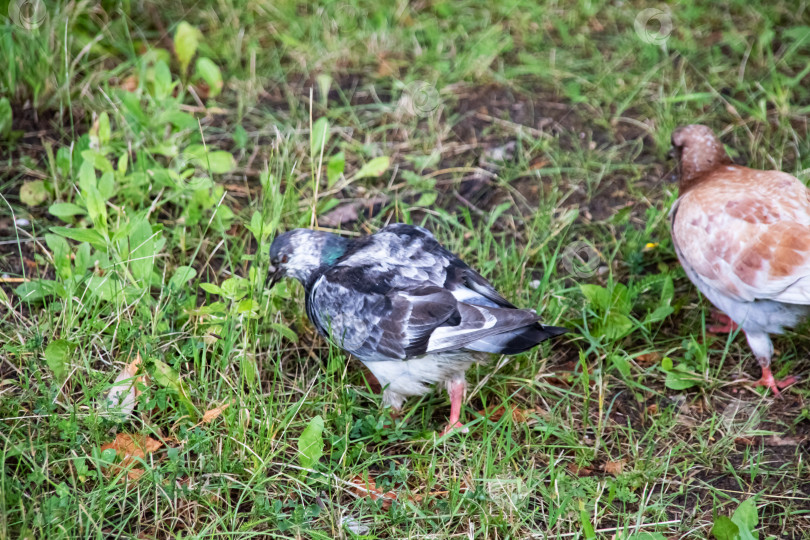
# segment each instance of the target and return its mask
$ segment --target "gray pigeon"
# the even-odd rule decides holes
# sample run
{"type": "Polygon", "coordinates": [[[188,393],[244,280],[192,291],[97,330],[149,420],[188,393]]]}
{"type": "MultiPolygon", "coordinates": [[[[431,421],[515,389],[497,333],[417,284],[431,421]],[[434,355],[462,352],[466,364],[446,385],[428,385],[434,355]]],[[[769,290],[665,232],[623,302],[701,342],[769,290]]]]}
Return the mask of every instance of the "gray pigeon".
{"type": "Polygon", "coordinates": [[[473,363],[484,360],[484,353],[515,354],[527,351],[546,339],[568,332],[563,328],[541,325],[536,312],[517,308],[502,296],[479,274],[442,246],[427,229],[405,224],[393,224],[370,236],[351,240],[326,232],[304,229],[293,230],[277,236],[270,248],[270,287],[282,276],[294,277],[305,286],[307,315],[322,335],[363,362],[383,387],[383,402],[398,411],[407,397],[425,394],[433,383],[444,383],[451,399],[451,415],[444,433],[464,426],[459,422],[461,406],[466,392],[465,372],[473,363]]]}

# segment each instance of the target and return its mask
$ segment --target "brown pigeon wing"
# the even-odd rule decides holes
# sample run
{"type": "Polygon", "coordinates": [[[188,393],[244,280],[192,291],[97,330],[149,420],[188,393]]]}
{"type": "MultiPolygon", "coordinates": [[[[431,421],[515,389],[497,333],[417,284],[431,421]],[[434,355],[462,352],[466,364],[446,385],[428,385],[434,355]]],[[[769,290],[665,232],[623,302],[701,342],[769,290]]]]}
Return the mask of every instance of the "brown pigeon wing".
{"type": "Polygon", "coordinates": [[[810,198],[806,187],[792,176],[780,172],[760,171],[736,166],[718,168],[712,178],[686,193],[678,202],[673,220],[673,238],[681,262],[709,286],[725,296],[744,301],[767,299],[790,303],[810,303],[810,198]]]}

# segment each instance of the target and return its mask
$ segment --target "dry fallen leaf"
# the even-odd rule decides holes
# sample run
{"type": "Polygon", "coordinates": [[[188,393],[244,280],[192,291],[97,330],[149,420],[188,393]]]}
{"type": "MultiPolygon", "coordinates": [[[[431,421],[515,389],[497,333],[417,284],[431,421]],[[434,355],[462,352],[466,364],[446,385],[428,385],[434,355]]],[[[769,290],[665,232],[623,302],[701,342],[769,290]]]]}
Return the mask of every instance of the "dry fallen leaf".
{"type": "Polygon", "coordinates": [[[618,477],[623,471],[626,461],[625,459],[614,461],[610,461],[604,464],[604,469],[605,473],[618,477]]]}
{"type": "Polygon", "coordinates": [[[375,501],[379,499],[383,499],[382,506],[385,509],[389,508],[393,502],[399,498],[395,491],[384,492],[378,488],[372,478],[365,480],[362,476],[358,475],[348,482],[351,484],[351,491],[359,497],[363,498],[368,497],[375,501]]]}
{"type": "Polygon", "coordinates": [[[137,402],[137,398],[141,393],[138,387],[139,383],[146,384],[148,380],[147,376],[143,373],[139,374],[142,370],[142,362],[139,352],[133,361],[123,368],[116,378],[111,389],[108,393],[105,402],[106,408],[126,416],[132,413],[137,402]]]}
{"type": "Polygon", "coordinates": [[[130,75],[122,80],[120,85],[119,85],[122,90],[129,92],[134,92],[137,90],[139,83],[138,77],[134,75],[130,75]]]}
{"type": "Polygon", "coordinates": [[[385,205],[388,201],[388,197],[382,196],[377,196],[370,198],[346,203],[339,206],[322,216],[318,218],[319,225],[329,227],[337,227],[359,220],[359,210],[366,210],[371,215],[376,205],[385,205]]]}
{"type": "Polygon", "coordinates": [[[741,445],[752,446],[761,444],[770,447],[797,446],[805,442],[806,438],[802,437],[781,437],[777,435],[767,437],[754,436],[748,437],[735,437],[734,442],[741,445]]]}
{"type": "MultiPolygon", "coordinates": [[[[496,421],[503,417],[506,411],[505,406],[502,405],[498,406],[494,406],[478,411],[477,414],[483,416],[492,421],[496,421]]],[[[534,409],[523,409],[510,405],[512,420],[516,423],[526,423],[529,414],[536,412],[534,409]]]]}
{"type": "Polygon", "coordinates": [[[652,352],[648,353],[640,354],[634,358],[638,365],[642,367],[648,367],[653,365],[657,363],[661,360],[661,355],[657,352],[652,352]]]}
{"type": "Polygon", "coordinates": [[[223,411],[227,409],[232,403],[226,403],[226,404],[216,407],[205,412],[202,419],[201,423],[210,423],[221,415],[223,411]]]}
{"type": "Polygon", "coordinates": [[[592,476],[595,470],[591,467],[581,467],[572,462],[573,463],[569,463],[567,467],[568,471],[577,476],[580,477],[592,476]]]}
{"type": "Polygon", "coordinates": [[[145,471],[141,468],[129,468],[137,459],[142,459],[160,448],[162,443],[148,436],[140,434],[130,434],[122,433],[117,435],[114,441],[102,445],[101,452],[112,448],[121,459],[120,463],[109,468],[111,473],[116,474],[122,469],[128,468],[127,476],[131,480],[137,480],[145,471]]]}

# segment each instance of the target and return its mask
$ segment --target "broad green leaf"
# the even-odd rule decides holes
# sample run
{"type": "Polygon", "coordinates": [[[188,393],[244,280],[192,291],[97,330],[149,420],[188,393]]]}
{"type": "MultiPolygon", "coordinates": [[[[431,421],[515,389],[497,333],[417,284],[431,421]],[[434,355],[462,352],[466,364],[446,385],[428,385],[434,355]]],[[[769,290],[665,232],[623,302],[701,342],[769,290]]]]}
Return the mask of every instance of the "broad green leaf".
{"type": "Polygon", "coordinates": [[[90,244],[83,242],[77,248],[74,262],[74,266],[78,273],[78,274],[83,275],[86,269],[94,264],[91,258],[91,249],[90,244]]]}
{"type": "Polygon", "coordinates": [[[163,61],[157,61],[154,66],[154,93],[156,98],[160,100],[165,100],[171,96],[174,86],[172,82],[171,73],[168,64],[163,61]]]}
{"type": "Polygon", "coordinates": [[[64,237],[53,234],[46,234],[44,237],[47,245],[51,251],[54,260],[54,264],[59,275],[63,279],[67,279],[72,275],[72,271],[70,255],[70,249],[67,241],[64,237]]]}
{"type": "Polygon", "coordinates": [[[327,166],[327,174],[328,186],[331,187],[336,183],[345,170],[345,155],[342,151],[330,157],[327,166]]]}
{"type": "Polygon", "coordinates": [[[160,360],[156,359],[154,361],[155,368],[154,373],[154,380],[160,385],[177,392],[181,392],[179,373],[170,366],[160,360]]]}
{"type": "Polygon", "coordinates": [[[125,177],[128,167],[128,157],[129,157],[128,153],[124,152],[119,158],[117,164],[117,171],[120,177],[125,177]]]}
{"type": "Polygon", "coordinates": [[[98,180],[98,190],[99,194],[104,201],[111,199],[115,193],[115,177],[113,172],[105,172],[98,180]]]}
{"type": "Polygon", "coordinates": [[[154,264],[155,250],[155,236],[148,221],[141,218],[133,227],[129,237],[129,258],[130,268],[133,276],[136,280],[147,282],[151,276],[154,264]]]}
{"type": "Polygon", "coordinates": [[[748,499],[742,502],[732,515],[731,520],[739,527],[741,540],[755,540],[758,536],[754,531],[758,523],[758,518],[756,505],[754,499],[748,499]]]}
{"type": "Polygon", "coordinates": [[[93,275],[87,280],[86,284],[88,291],[95,296],[107,302],[115,302],[120,303],[124,298],[120,285],[108,274],[104,276],[93,275]]]}
{"type": "Polygon", "coordinates": [[[223,290],[218,286],[214,284],[208,283],[201,283],[200,286],[203,290],[209,293],[218,295],[223,296],[225,295],[223,290]]]}
{"type": "Polygon", "coordinates": [[[667,305],[660,305],[651,313],[645,318],[645,323],[650,323],[662,321],[675,311],[671,306],[667,305]]]}
{"type": "Polygon", "coordinates": [[[437,198],[438,194],[436,191],[429,191],[422,194],[419,199],[416,203],[416,206],[427,207],[433,205],[437,198]]]}
{"type": "Polygon", "coordinates": [[[50,343],[45,350],[44,355],[48,366],[54,374],[57,379],[63,380],[67,372],[71,348],[71,344],[67,341],[62,339],[58,339],[50,343]]]}
{"type": "Polygon", "coordinates": [[[221,91],[223,87],[223,81],[221,72],[218,66],[213,61],[206,57],[201,57],[197,59],[195,69],[196,75],[205,81],[209,88],[210,97],[216,97],[221,91]]]}
{"type": "Polygon", "coordinates": [[[235,167],[235,161],[232,154],[226,151],[219,150],[207,151],[203,145],[191,145],[183,151],[184,156],[198,166],[215,174],[223,174],[231,172],[235,167]]]}
{"type": "Polygon", "coordinates": [[[385,171],[390,167],[390,158],[387,156],[382,156],[373,159],[367,163],[354,175],[353,179],[356,180],[368,177],[378,177],[385,173],[385,171]]]}
{"type": "Polygon", "coordinates": [[[247,294],[248,290],[248,282],[244,278],[234,277],[225,280],[221,285],[221,289],[226,297],[232,300],[239,300],[247,294]]]}
{"type": "Polygon", "coordinates": [[[110,140],[111,136],[111,129],[109,117],[107,112],[102,112],[99,116],[97,133],[98,141],[100,146],[104,146],[108,144],[110,140]]]}
{"type": "Polygon", "coordinates": [[[702,380],[698,375],[688,370],[688,369],[684,364],[680,364],[675,368],[667,372],[667,376],[665,380],[665,386],[674,390],[683,390],[691,388],[699,384],[702,380]]]}
{"type": "Polygon", "coordinates": [[[606,311],[609,309],[611,296],[608,290],[598,285],[586,284],[582,284],[580,288],[584,296],[596,311],[606,311]]]}
{"type": "Polygon", "coordinates": [[[174,38],[174,44],[175,52],[183,74],[187,72],[188,65],[195,54],[202,34],[198,29],[192,26],[185,21],[181,21],[177,27],[174,38]]]}
{"type": "Polygon", "coordinates": [[[104,237],[94,229],[75,229],[57,226],[49,228],[51,231],[67,238],[81,242],[87,242],[97,247],[106,247],[106,242],[104,237]]]}
{"type": "Polygon", "coordinates": [[[172,288],[177,289],[181,288],[185,283],[195,278],[198,272],[193,267],[187,266],[178,266],[174,274],[171,278],[169,283],[172,288]]]}
{"type": "Polygon", "coordinates": [[[718,516],[716,519],[712,528],[711,533],[716,540],[740,540],[740,532],[739,528],[731,519],[726,516],[718,516]]]}
{"type": "Polygon", "coordinates": [[[632,308],[632,301],[631,294],[627,286],[622,283],[615,283],[613,287],[612,296],[612,309],[617,310],[623,314],[629,314],[632,308]]]}
{"type": "Polygon", "coordinates": [[[614,312],[610,312],[600,327],[601,334],[611,340],[617,340],[627,335],[634,327],[632,320],[622,313],[614,312]]]}
{"type": "Polygon", "coordinates": [[[323,436],[324,424],[323,418],[319,415],[313,418],[302,433],[298,441],[298,456],[300,465],[307,469],[312,469],[319,461],[323,454],[324,446],[323,436]]]}
{"type": "Polygon", "coordinates": [[[35,180],[33,181],[26,182],[20,187],[19,196],[21,201],[28,206],[38,206],[47,200],[49,195],[43,180],[35,180]]]}
{"type": "MultiPolygon", "coordinates": [[[[246,225],[246,227],[253,235],[256,240],[261,242],[262,238],[265,233],[265,228],[262,221],[262,216],[260,212],[254,211],[251,217],[251,221],[249,225],[246,225]]],[[[269,233],[269,228],[267,228],[267,233],[269,233]]]]}
{"type": "Polygon", "coordinates": [[[313,161],[317,163],[320,157],[321,150],[326,147],[329,137],[329,125],[328,121],[325,117],[321,117],[313,124],[311,132],[311,155],[313,161]]]}
{"type": "Polygon", "coordinates": [[[298,337],[296,333],[288,327],[284,325],[276,323],[271,323],[270,326],[272,329],[276,331],[288,340],[294,343],[298,343],[298,337]]]}
{"type": "Polygon", "coordinates": [[[62,296],[64,293],[64,289],[58,282],[51,280],[36,279],[29,282],[23,283],[16,288],[14,292],[22,300],[28,302],[35,302],[51,296],[62,296]]]}
{"type": "Polygon", "coordinates": [[[48,212],[64,221],[70,221],[69,218],[79,215],[84,215],[87,213],[85,209],[73,203],[54,203],[49,208],[48,212]]]}
{"type": "Polygon", "coordinates": [[[758,518],[756,505],[753,499],[748,499],[741,503],[734,513],[731,519],[741,527],[745,527],[752,531],[758,526],[758,518]]]}
{"type": "Polygon", "coordinates": [[[249,299],[245,299],[240,301],[237,307],[236,312],[240,314],[244,313],[248,313],[257,312],[260,306],[255,300],[249,299]]]}
{"type": "Polygon", "coordinates": [[[112,173],[114,169],[112,164],[106,156],[100,152],[92,149],[88,149],[81,152],[82,157],[84,161],[90,163],[94,168],[103,173],[112,173]]]}

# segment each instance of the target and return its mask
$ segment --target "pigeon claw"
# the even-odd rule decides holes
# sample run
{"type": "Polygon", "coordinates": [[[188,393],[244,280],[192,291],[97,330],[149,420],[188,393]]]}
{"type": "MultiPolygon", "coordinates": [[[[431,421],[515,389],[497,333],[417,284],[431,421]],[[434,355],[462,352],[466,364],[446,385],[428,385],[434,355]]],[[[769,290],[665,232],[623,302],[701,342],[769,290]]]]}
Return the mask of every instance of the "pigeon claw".
{"type": "Polygon", "coordinates": [[[780,380],[775,379],[771,371],[770,367],[762,367],[762,376],[754,385],[755,387],[764,386],[773,392],[776,397],[782,395],[780,391],[794,384],[799,381],[799,377],[795,376],[790,376],[780,380]]]}
{"type": "Polygon", "coordinates": [[[440,436],[443,436],[455,431],[462,433],[468,433],[470,429],[459,421],[457,421],[453,423],[448,423],[442,431],[440,436]]]}

